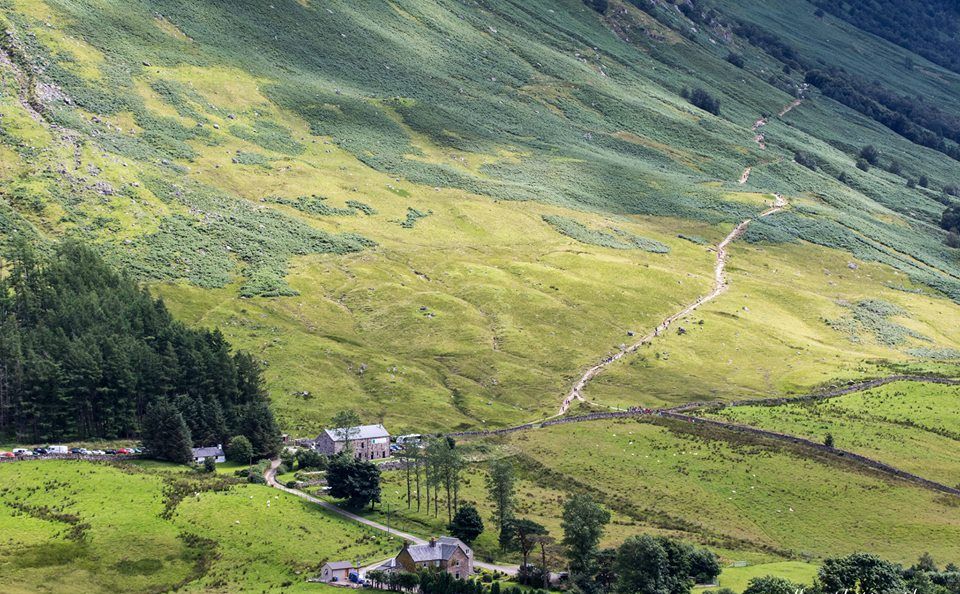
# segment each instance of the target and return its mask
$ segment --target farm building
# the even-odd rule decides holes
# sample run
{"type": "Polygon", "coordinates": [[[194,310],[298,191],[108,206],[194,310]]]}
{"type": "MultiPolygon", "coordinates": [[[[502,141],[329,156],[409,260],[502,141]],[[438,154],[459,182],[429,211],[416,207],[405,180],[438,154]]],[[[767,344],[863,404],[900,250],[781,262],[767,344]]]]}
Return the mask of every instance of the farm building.
{"type": "Polygon", "coordinates": [[[321,569],[320,580],[323,582],[347,582],[351,572],[358,573],[359,569],[356,564],[348,561],[336,561],[325,563],[321,569]]]}
{"type": "Polygon", "coordinates": [[[473,564],[474,558],[472,549],[460,540],[453,537],[431,538],[427,544],[419,545],[411,545],[407,542],[395,559],[396,568],[409,572],[414,572],[422,568],[433,567],[438,568],[460,579],[465,579],[473,575],[473,564]]]}
{"type": "Polygon", "coordinates": [[[315,447],[319,452],[329,455],[334,455],[342,451],[348,446],[353,451],[356,458],[363,460],[372,460],[390,457],[390,434],[382,424],[345,428],[327,429],[316,438],[315,447]]]}
{"type": "Polygon", "coordinates": [[[214,458],[216,463],[222,463],[226,461],[224,451],[221,444],[217,444],[219,445],[196,448],[192,448],[192,456],[195,463],[202,464],[206,458],[214,458]]]}

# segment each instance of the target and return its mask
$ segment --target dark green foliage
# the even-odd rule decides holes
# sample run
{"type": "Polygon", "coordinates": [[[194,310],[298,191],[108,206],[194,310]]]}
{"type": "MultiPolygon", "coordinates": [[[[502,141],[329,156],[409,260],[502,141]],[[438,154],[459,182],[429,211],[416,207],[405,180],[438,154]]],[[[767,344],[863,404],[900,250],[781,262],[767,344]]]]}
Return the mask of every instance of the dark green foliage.
{"type": "Polygon", "coordinates": [[[618,549],[614,566],[617,574],[616,591],[621,594],[631,594],[635,592],[650,592],[656,594],[688,594],[695,583],[713,583],[719,575],[721,569],[717,557],[709,550],[696,548],[691,545],[665,537],[653,537],[644,535],[628,538],[618,549]]]}
{"type": "Polygon", "coordinates": [[[244,435],[238,435],[230,438],[226,451],[226,456],[229,461],[244,464],[248,464],[252,462],[253,452],[253,448],[249,440],[244,435]]]}
{"type": "Polygon", "coordinates": [[[494,510],[493,518],[500,534],[501,547],[505,538],[509,541],[504,532],[507,522],[512,516],[514,506],[516,489],[515,470],[511,461],[505,458],[499,458],[492,461],[485,482],[487,493],[494,510]]]}
{"type": "Polygon", "coordinates": [[[912,51],[955,72],[960,72],[960,6],[950,0],[875,0],[868,2],[846,2],[839,0],[814,0],[820,11],[824,10],[856,26],[912,51]]]}
{"type": "Polygon", "coordinates": [[[818,164],[815,158],[812,154],[802,151],[796,151],[794,155],[794,161],[798,164],[808,168],[809,169],[816,171],[818,167],[818,164]]]}
{"type": "Polygon", "coordinates": [[[361,212],[366,215],[371,216],[377,214],[378,212],[375,208],[365,203],[355,200],[347,200],[346,205],[352,209],[361,212]]]}
{"type": "Polygon", "coordinates": [[[448,526],[448,529],[452,535],[462,540],[467,543],[471,543],[484,531],[484,525],[479,513],[475,507],[471,505],[462,505],[454,515],[453,519],[448,526]]]}
{"type": "Polygon", "coordinates": [[[413,228],[418,221],[428,216],[433,212],[423,212],[411,207],[408,207],[405,220],[399,222],[400,226],[404,228],[413,228]]]}
{"type": "Polygon", "coordinates": [[[871,554],[863,553],[855,553],[846,557],[826,559],[818,572],[817,584],[823,592],[839,592],[848,589],[852,591],[856,588],[863,592],[872,592],[880,594],[890,594],[903,591],[904,585],[901,567],[871,554]]]}
{"type": "Polygon", "coordinates": [[[605,14],[607,10],[608,6],[608,0],[583,0],[585,4],[594,10],[601,14],[605,14]]]}
{"type": "Polygon", "coordinates": [[[355,509],[361,509],[370,504],[380,502],[380,469],[373,463],[356,459],[351,455],[341,454],[331,459],[326,472],[329,495],[335,498],[345,500],[348,506],[355,509]]]}
{"type": "MultiPolygon", "coordinates": [[[[23,244],[13,251],[5,266],[8,274],[0,283],[0,387],[6,396],[0,420],[0,432],[32,443],[73,439],[133,437],[150,428],[159,434],[177,429],[178,441],[207,445],[226,442],[229,435],[244,434],[263,452],[274,451],[269,444],[279,434],[268,406],[259,367],[245,352],[232,355],[221,333],[189,329],[173,319],[160,300],[155,300],[127,278],[114,272],[90,249],[69,241],[56,246],[50,256],[41,256],[23,244]],[[184,438],[176,427],[184,420],[189,430],[184,438]],[[156,416],[144,418],[151,404],[157,404],[156,416]]],[[[174,447],[155,450],[167,459],[183,459],[181,443],[174,447]]]]}
{"type": "Polygon", "coordinates": [[[827,96],[877,121],[898,134],[915,143],[946,154],[955,159],[960,159],[960,118],[914,98],[897,94],[876,82],[867,81],[856,75],[841,69],[811,69],[806,72],[805,81],[809,84],[817,87],[827,96]]]}
{"type": "Polygon", "coordinates": [[[309,197],[302,196],[294,199],[275,197],[270,197],[265,199],[266,202],[274,203],[289,206],[306,213],[317,216],[352,216],[356,212],[351,208],[339,208],[328,206],[325,202],[328,198],[320,196],[314,195],[309,197]]]}
{"type": "Polygon", "coordinates": [[[526,566],[529,561],[529,557],[539,537],[547,534],[546,528],[535,521],[523,518],[510,518],[505,522],[500,534],[500,547],[505,550],[518,550],[521,554],[522,566],[526,566]]]}
{"type": "Polygon", "coordinates": [[[830,447],[830,448],[834,447],[834,437],[832,433],[827,433],[825,437],[823,442],[826,447],[830,447]]]}
{"type": "Polygon", "coordinates": [[[920,175],[917,182],[918,185],[923,188],[928,188],[929,186],[929,178],[925,175],[920,175]]]}
{"type": "Polygon", "coordinates": [[[860,158],[856,162],[856,167],[864,172],[868,172],[870,168],[870,163],[866,159],[860,158]]]}
{"type": "Polygon", "coordinates": [[[203,462],[203,468],[204,472],[209,473],[214,473],[216,470],[216,461],[214,457],[206,457],[203,462]]]}
{"type": "Polygon", "coordinates": [[[657,540],[648,535],[628,537],[618,549],[615,566],[617,576],[616,591],[620,594],[632,594],[638,592],[650,594],[671,594],[673,590],[672,584],[673,578],[670,574],[666,551],[657,540]]]}
{"type": "Polygon", "coordinates": [[[688,92],[687,97],[691,104],[714,115],[720,115],[720,101],[708,92],[702,88],[698,87],[688,92]]]}
{"type": "Polygon", "coordinates": [[[314,449],[304,448],[297,451],[295,457],[297,464],[299,470],[325,470],[327,467],[327,457],[314,449]]]}
{"type": "Polygon", "coordinates": [[[260,153],[241,151],[237,151],[232,160],[233,164],[244,165],[255,165],[267,168],[269,169],[270,159],[260,153]]]}
{"type": "Polygon", "coordinates": [[[690,575],[697,584],[707,584],[714,583],[721,572],[721,567],[718,557],[710,549],[689,547],[687,554],[690,567],[690,575]]]}
{"type": "Polygon", "coordinates": [[[739,68],[744,68],[745,64],[745,60],[743,55],[739,53],[731,52],[727,55],[726,59],[728,62],[739,68]]]}
{"type": "Polygon", "coordinates": [[[801,590],[801,586],[781,577],[773,576],[765,576],[752,578],[749,583],[743,594],[795,594],[801,590]]]}
{"type": "Polygon", "coordinates": [[[571,574],[580,578],[592,576],[596,563],[597,546],[604,531],[604,527],[610,520],[610,513],[587,495],[579,494],[568,499],[564,506],[561,525],[564,532],[562,542],[567,552],[571,574]]]}
{"type": "Polygon", "coordinates": [[[879,158],[880,154],[876,147],[872,145],[867,145],[862,148],[859,154],[859,156],[870,164],[875,166],[879,164],[879,158]]]}
{"type": "Polygon", "coordinates": [[[914,571],[931,572],[939,572],[936,562],[932,555],[928,552],[924,552],[919,558],[916,564],[910,568],[914,571]]]}
{"type": "Polygon", "coordinates": [[[144,448],[150,457],[176,463],[185,464],[192,461],[191,442],[190,432],[182,415],[175,406],[168,402],[161,401],[149,405],[143,418],[142,437],[144,448]]]}

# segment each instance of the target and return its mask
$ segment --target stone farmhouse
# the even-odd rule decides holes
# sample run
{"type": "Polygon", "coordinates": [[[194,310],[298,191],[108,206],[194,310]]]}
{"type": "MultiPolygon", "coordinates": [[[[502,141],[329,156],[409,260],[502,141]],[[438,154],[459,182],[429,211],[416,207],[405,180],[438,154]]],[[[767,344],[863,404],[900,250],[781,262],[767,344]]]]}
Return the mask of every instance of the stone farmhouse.
{"type": "Polygon", "coordinates": [[[391,565],[393,569],[414,572],[424,568],[437,568],[450,574],[459,579],[466,579],[473,574],[474,555],[472,549],[460,540],[453,537],[431,538],[427,544],[419,545],[412,545],[406,543],[391,565]]]}
{"type": "Polygon", "coordinates": [[[376,460],[390,457],[390,434],[382,424],[345,428],[325,429],[315,440],[315,447],[319,452],[329,455],[335,455],[347,448],[348,444],[357,459],[366,460],[376,460]]]}

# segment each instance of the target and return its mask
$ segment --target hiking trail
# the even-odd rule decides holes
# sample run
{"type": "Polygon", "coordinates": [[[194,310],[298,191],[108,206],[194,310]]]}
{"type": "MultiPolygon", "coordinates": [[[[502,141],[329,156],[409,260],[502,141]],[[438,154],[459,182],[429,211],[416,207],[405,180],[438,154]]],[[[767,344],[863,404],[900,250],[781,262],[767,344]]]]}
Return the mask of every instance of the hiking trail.
{"type": "MultiPolygon", "coordinates": [[[[712,290],[665,319],[650,332],[641,337],[631,345],[609,356],[586,370],[579,378],[564,398],[557,414],[549,418],[554,418],[565,415],[574,401],[586,402],[582,393],[589,382],[607,367],[625,356],[634,353],[641,347],[652,342],[657,337],[670,328],[673,323],[695,311],[704,304],[713,300],[724,292],[729,286],[725,273],[726,264],[729,256],[727,247],[745,232],[753,219],[747,218],[739,223],[714,249],[716,255],[714,269],[714,280],[712,290]]],[[[787,200],[779,193],[775,193],[773,205],[759,214],[758,218],[766,217],[784,210],[788,205],[787,200]]],[[[786,114],[801,103],[803,99],[796,99],[780,111],[778,117],[786,114]]],[[[752,168],[748,166],[741,175],[738,184],[744,184],[749,178],[752,168]]],[[[767,119],[762,117],[753,124],[753,130],[757,131],[767,124],[767,119]]],[[[755,138],[761,148],[765,148],[763,134],[759,132],[755,138]]]]}

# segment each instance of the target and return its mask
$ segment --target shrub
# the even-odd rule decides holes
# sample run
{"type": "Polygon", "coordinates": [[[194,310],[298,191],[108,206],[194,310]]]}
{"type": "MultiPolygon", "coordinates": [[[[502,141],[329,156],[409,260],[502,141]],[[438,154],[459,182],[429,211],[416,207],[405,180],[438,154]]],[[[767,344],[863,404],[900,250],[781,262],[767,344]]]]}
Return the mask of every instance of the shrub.
{"type": "Polygon", "coordinates": [[[927,188],[929,187],[929,180],[927,176],[925,175],[921,175],[918,180],[917,182],[920,187],[927,188]]]}
{"type": "Polygon", "coordinates": [[[800,590],[799,586],[784,578],[769,575],[767,576],[751,578],[743,594],[794,594],[800,590]]]}
{"type": "Polygon", "coordinates": [[[739,68],[744,68],[745,64],[745,60],[743,55],[735,52],[730,52],[726,58],[728,62],[739,68]]]}
{"type": "Polygon", "coordinates": [[[253,455],[253,448],[251,442],[244,435],[237,435],[230,439],[226,453],[227,459],[232,462],[241,463],[250,463],[253,455]]]}
{"type": "Polygon", "coordinates": [[[216,470],[216,461],[214,457],[205,457],[203,464],[203,468],[204,472],[210,473],[214,473],[216,470]]]}
{"type": "Polygon", "coordinates": [[[315,469],[318,470],[326,470],[328,461],[326,456],[312,449],[299,449],[296,454],[296,459],[299,470],[315,469]]]}
{"type": "Polygon", "coordinates": [[[794,161],[798,164],[808,168],[809,169],[816,171],[818,167],[818,164],[815,158],[812,154],[801,151],[796,151],[794,157],[794,161]]]}
{"type": "Polygon", "coordinates": [[[605,14],[608,7],[608,0],[584,0],[584,3],[591,8],[601,14],[605,14]]]}
{"type": "Polygon", "coordinates": [[[451,534],[467,543],[471,543],[483,532],[484,528],[483,522],[478,512],[474,506],[470,505],[463,505],[457,511],[448,527],[451,534]]]}
{"type": "Polygon", "coordinates": [[[869,171],[870,167],[870,162],[863,158],[859,158],[856,163],[856,167],[861,170],[865,172],[869,171]]]}
{"type": "Polygon", "coordinates": [[[704,89],[698,87],[688,92],[688,99],[690,103],[697,107],[714,115],[720,115],[720,101],[714,97],[704,89]]]}
{"type": "Polygon", "coordinates": [[[876,166],[879,162],[879,152],[874,145],[867,145],[862,148],[860,152],[859,156],[870,164],[876,166]]]}

